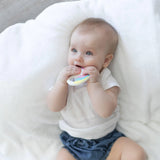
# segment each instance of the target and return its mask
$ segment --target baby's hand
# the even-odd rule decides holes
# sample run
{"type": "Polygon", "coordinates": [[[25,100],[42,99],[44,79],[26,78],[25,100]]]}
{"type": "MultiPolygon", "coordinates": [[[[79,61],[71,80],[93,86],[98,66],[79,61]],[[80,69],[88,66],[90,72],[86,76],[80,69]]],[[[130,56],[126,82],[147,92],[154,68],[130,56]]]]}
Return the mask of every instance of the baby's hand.
{"type": "Polygon", "coordinates": [[[81,70],[80,68],[73,65],[68,66],[64,67],[60,73],[59,74],[58,79],[57,77],[57,82],[59,82],[65,85],[67,84],[67,80],[70,76],[80,74],[81,70]]]}
{"type": "Polygon", "coordinates": [[[85,67],[83,73],[84,74],[89,74],[90,76],[88,81],[86,82],[89,83],[94,83],[98,82],[99,78],[99,71],[95,68],[97,67],[91,66],[87,67],[85,67]]]}

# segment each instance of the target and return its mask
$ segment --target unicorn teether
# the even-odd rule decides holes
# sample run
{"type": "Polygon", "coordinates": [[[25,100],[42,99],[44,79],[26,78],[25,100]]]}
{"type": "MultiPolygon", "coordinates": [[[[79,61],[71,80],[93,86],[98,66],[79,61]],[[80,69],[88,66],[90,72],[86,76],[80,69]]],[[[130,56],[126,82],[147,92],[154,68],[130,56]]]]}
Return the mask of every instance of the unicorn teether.
{"type": "Polygon", "coordinates": [[[89,79],[89,75],[83,75],[83,69],[81,69],[81,73],[79,75],[75,75],[70,77],[69,78],[67,81],[68,84],[72,86],[77,86],[85,82],[89,79]]]}

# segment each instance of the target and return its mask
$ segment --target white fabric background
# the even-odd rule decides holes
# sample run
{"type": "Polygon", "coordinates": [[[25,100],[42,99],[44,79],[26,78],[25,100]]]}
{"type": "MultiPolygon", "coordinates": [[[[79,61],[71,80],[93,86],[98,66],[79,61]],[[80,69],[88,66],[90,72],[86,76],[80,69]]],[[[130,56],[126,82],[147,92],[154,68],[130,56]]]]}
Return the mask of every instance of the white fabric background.
{"type": "Polygon", "coordinates": [[[61,146],[58,136],[60,131],[57,126],[57,122],[59,114],[50,112],[47,108],[46,102],[48,89],[54,82],[59,71],[66,63],[66,59],[70,34],[75,25],[87,17],[98,17],[103,18],[110,22],[117,30],[120,36],[120,43],[114,60],[110,67],[112,71],[122,88],[119,98],[119,103],[121,111],[121,118],[118,125],[118,129],[122,131],[131,138],[141,145],[147,152],[150,160],[159,160],[160,137],[160,103],[159,99],[160,93],[160,86],[159,82],[160,76],[160,56],[159,52],[160,48],[159,42],[160,38],[159,34],[160,30],[160,14],[158,9],[159,1],[143,0],[107,0],[83,0],[79,2],[69,2],[56,4],[51,6],[45,10],[34,20],[30,20],[23,24],[17,24],[8,28],[0,34],[0,155],[2,160],[53,160],[58,150],[61,146]]]}
{"type": "MultiPolygon", "coordinates": [[[[19,22],[24,23],[26,20],[35,18],[38,14],[42,12],[46,7],[55,3],[67,1],[72,1],[72,0],[29,0],[31,1],[27,0],[1,0],[0,3],[0,32],[1,32],[6,28],[9,26],[19,22]]],[[[74,0],[73,1],[77,1],[78,0],[74,0]]]]}

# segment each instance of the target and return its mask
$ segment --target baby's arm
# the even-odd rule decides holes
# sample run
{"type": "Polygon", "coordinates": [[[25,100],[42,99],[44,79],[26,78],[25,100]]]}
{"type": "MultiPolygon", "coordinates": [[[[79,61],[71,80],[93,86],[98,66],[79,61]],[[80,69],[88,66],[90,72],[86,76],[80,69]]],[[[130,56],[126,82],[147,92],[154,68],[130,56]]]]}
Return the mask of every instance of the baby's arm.
{"type": "Polygon", "coordinates": [[[89,83],[87,89],[88,87],[88,91],[91,101],[91,102],[96,113],[100,115],[101,117],[106,118],[110,116],[113,112],[115,109],[117,105],[117,101],[119,90],[118,86],[117,88],[116,86],[106,90],[104,90],[99,82],[95,82],[97,83],[89,83]]]}
{"type": "Polygon", "coordinates": [[[88,73],[90,76],[90,78],[87,85],[88,93],[91,100],[92,105],[96,113],[100,116],[104,118],[106,118],[112,114],[115,109],[117,105],[117,100],[119,91],[119,87],[116,86],[106,90],[104,90],[100,82],[99,81],[99,74],[98,70],[94,67],[87,67],[87,70],[86,68],[85,73],[88,73]]]}
{"type": "Polygon", "coordinates": [[[68,89],[67,79],[72,75],[79,74],[81,72],[80,68],[79,68],[75,66],[68,66],[64,68],[60,73],[55,84],[51,90],[48,97],[48,105],[49,109],[55,112],[58,112],[62,110],[65,106],[67,101],[68,89]]]}

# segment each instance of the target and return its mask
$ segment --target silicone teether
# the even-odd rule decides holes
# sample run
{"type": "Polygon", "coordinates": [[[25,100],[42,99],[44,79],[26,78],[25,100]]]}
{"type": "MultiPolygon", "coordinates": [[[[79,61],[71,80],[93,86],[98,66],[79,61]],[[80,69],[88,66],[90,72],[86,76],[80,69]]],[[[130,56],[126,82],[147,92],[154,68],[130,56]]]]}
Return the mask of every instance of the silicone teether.
{"type": "Polygon", "coordinates": [[[85,82],[89,79],[89,75],[83,75],[83,69],[82,69],[80,74],[78,75],[73,76],[69,77],[69,79],[67,81],[68,84],[72,86],[77,86],[85,82]]]}

